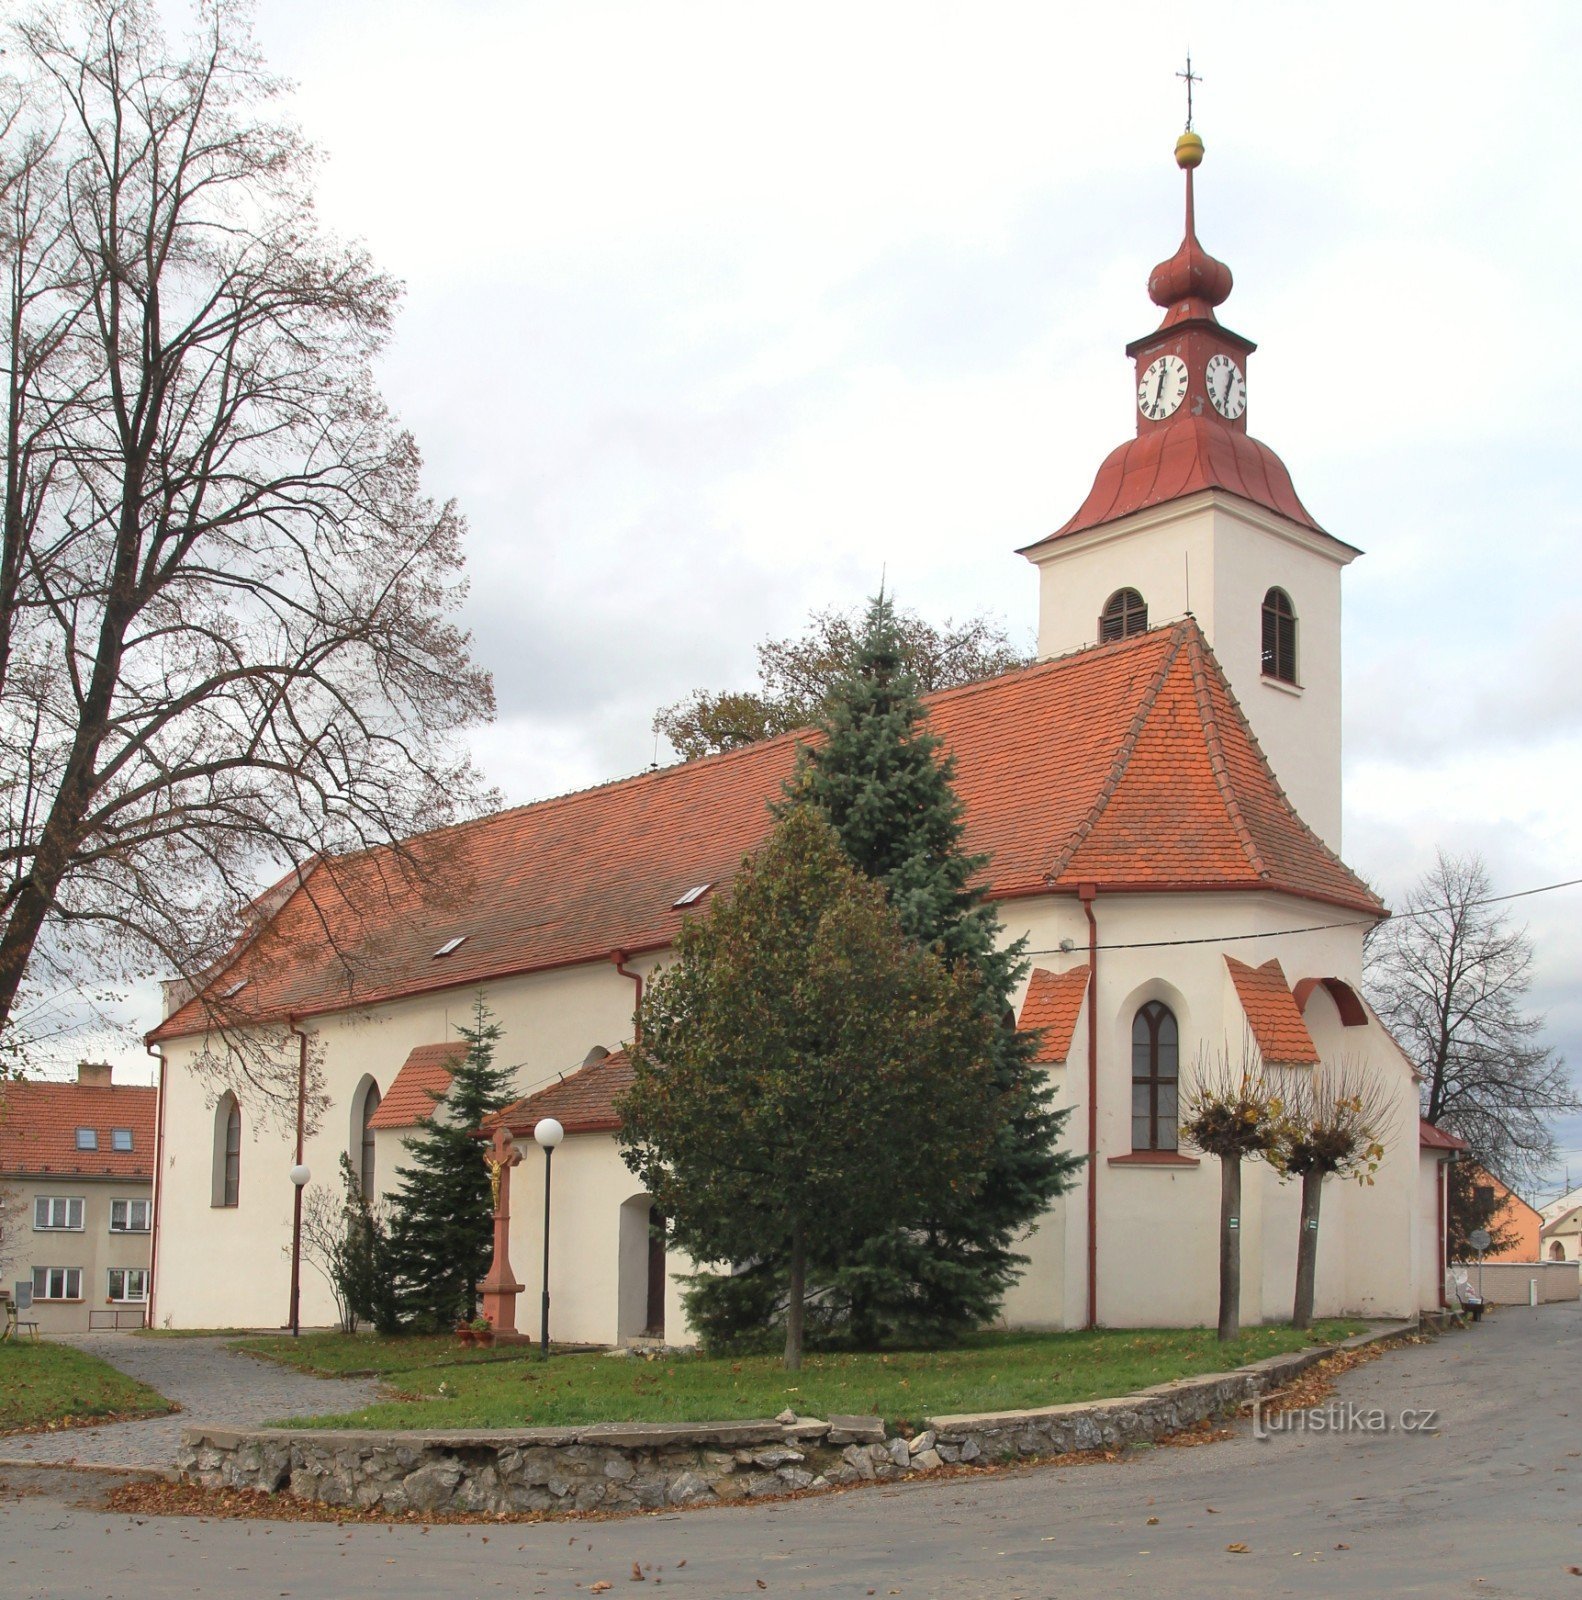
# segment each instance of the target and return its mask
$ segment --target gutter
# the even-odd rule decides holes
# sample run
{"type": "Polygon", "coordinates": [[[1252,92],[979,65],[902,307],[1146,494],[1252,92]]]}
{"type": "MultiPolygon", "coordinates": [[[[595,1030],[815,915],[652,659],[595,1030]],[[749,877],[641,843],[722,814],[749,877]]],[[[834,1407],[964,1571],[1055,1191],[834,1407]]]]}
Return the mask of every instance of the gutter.
{"type": "Polygon", "coordinates": [[[1098,1036],[1097,1013],[1098,991],[1098,928],[1093,909],[1098,890],[1097,884],[1085,883],[1079,886],[1078,892],[1089,927],[1089,976],[1087,1000],[1088,1022],[1088,1060],[1087,1093],[1088,1108],[1087,1257],[1087,1289],[1086,1328],[1097,1327],[1098,1275],[1097,1156],[1098,1152],[1098,1036]]]}

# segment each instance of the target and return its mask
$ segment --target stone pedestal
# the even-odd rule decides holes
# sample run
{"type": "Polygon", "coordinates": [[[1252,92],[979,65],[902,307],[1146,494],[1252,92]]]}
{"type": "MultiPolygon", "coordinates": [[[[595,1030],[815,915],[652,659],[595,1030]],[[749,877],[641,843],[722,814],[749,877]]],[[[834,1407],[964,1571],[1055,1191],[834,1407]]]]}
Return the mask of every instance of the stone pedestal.
{"type": "Polygon", "coordinates": [[[483,1311],[492,1324],[496,1344],[532,1342],[530,1337],[516,1330],[516,1298],[525,1287],[515,1279],[509,1260],[509,1189],[511,1169],[521,1161],[522,1157],[509,1130],[500,1125],[496,1130],[483,1157],[490,1173],[493,1226],[493,1256],[489,1270],[483,1281],[483,1311]]]}

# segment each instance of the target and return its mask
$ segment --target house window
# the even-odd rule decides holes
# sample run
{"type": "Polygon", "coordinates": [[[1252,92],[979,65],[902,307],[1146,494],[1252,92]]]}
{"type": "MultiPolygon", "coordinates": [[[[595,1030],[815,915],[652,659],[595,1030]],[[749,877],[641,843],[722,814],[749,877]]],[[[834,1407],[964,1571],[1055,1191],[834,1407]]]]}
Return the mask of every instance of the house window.
{"type": "Polygon", "coordinates": [[[81,1269],[74,1267],[34,1267],[32,1274],[34,1299],[60,1301],[81,1299],[81,1269]]]}
{"type": "Polygon", "coordinates": [[[1276,587],[1268,590],[1264,598],[1262,610],[1262,675],[1282,682],[1297,684],[1296,616],[1290,599],[1284,590],[1276,587]]]}
{"type": "Polygon", "coordinates": [[[117,1233],[138,1233],[150,1231],[150,1202],[146,1200],[113,1200],[111,1204],[111,1214],[110,1231],[117,1233]]]}
{"type": "Polygon", "coordinates": [[[1177,1022],[1172,1012],[1160,1002],[1152,1001],[1140,1008],[1134,1018],[1132,1033],[1132,1146],[1135,1151],[1175,1151],[1178,1147],[1178,1064],[1179,1046],[1177,1022]]]}
{"type": "Polygon", "coordinates": [[[1124,588],[1112,594],[1104,605],[1099,622],[1099,639],[1101,643],[1111,642],[1148,630],[1147,604],[1135,588],[1124,588]]]}
{"type": "Polygon", "coordinates": [[[35,1201],[34,1229],[38,1231],[82,1231],[84,1226],[84,1203],[83,1198],[39,1196],[35,1201]]]}
{"type": "Polygon", "coordinates": [[[76,1148],[80,1151],[96,1151],[98,1147],[98,1137],[96,1129],[85,1127],[77,1127],[75,1136],[76,1148]]]}
{"type": "Polygon", "coordinates": [[[146,1302],[148,1272],[143,1268],[109,1268],[108,1273],[108,1299],[113,1302],[146,1302]]]}
{"type": "Polygon", "coordinates": [[[132,1129],[127,1128],[114,1128],[112,1132],[112,1149],[117,1152],[130,1152],[134,1149],[132,1129]]]}
{"type": "Polygon", "coordinates": [[[216,1107],[214,1166],[211,1204],[216,1207],[234,1208],[238,1205],[241,1134],[241,1117],[239,1105],[234,1094],[227,1092],[216,1107]]]}
{"type": "Polygon", "coordinates": [[[376,1169],[375,1164],[375,1132],[370,1122],[381,1102],[381,1096],[376,1084],[370,1083],[364,1096],[362,1109],[359,1172],[360,1183],[363,1195],[371,1201],[375,1198],[376,1169]]]}
{"type": "Polygon", "coordinates": [[[1550,1247],[1550,1259],[1554,1261],[1563,1261],[1566,1259],[1564,1245],[1559,1241],[1554,1241],[1550,1247]]]}

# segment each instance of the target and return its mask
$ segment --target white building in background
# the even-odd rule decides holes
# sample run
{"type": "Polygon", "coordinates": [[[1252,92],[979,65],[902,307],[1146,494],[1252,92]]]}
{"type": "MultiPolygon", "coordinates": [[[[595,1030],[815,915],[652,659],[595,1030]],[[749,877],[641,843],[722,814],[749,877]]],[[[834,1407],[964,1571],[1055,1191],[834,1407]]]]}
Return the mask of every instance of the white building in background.
{"type": "MultiPolygon", "coordinates": [[[[1384,908],[1335,853],[1340,839],[1340,571],[1358,553],[1312,520],[1275,454],[1248,434],[1245,364],[1254,347],[1217,321],[1231,275],[1196,242],[1191,176],[1202,147],[1188,134],[1177,152],[1187,175],[1187,237],[1148,284],[1164,321],[1134,345],[1138,433],[1108,457],[1078,514],[1025,552],[1041,574],[1039,663],[929,700],[932,725],[955,756],[971,850],[982,852],[1008,940],[1026,936],[1034,956],[1020,1017],[1044,1029],[1042,1056],[1087,1169],[1026,1238],[1029,1265],[1004,1306],[1011,1325],[1203,1325],[1216,1317],[1219,1173],[1176,1139],[1177,1085],[1198,1059],[1251,1044],[1271,1071],[1300,1074],[1343,1055],[1377,1072],[1397,1104],[1395,1134],[1373,1187],[1336,1184],[1325,1194],[1318,1311],[1404,1317],[1441,1303],[1444,1146],[1420,1140],[1413,1069],[1359,998],[1363,934],[1384,908]]],[[[653,1242],[649,1201],[617,1155],[615,1109],[642,982],[664,963],[683,919],[727,889],[740,858],[765,836],[797,734],[474,821],[408,843],[409,872],[388,851],[321,865],[273,896],[247,945],[202,995],[179,997],[152,1037],[164,1050],[153,1321],[174,1326],[277,1324],[287,1319],[291,1141],[240,1088],[217,1099],[193,1063],[223,1044],[215,1024],[307,1032],[324,1064],[331,1106],[305,1151],[317,1179],[330,1181],[345,1150],[376,1192],[391,1186],[403,1132],[426,1105],[479,991],[499,1020],[523,1098],[505,1117],[527,1150],[513,1189],[512,1265],[530,1289],[518,1325],[530,1326],[540,1268],[542,1157],[527,1137],[540,1116],[556,1115],[568,1132],[555,1163],[552,1336],[608,1344],[650,1333],[687,1338],[676,1278],[692,1266],[653,1242]]],[[[1289,1315],[1297,1247],[1298,1193],[1257,1165],[1248,1172],[1241,1226],[1245,1320],[1289,1315]]],[[[330,1321],[328,1290],[305,1282],[304,1322],[330,1321]]]]}

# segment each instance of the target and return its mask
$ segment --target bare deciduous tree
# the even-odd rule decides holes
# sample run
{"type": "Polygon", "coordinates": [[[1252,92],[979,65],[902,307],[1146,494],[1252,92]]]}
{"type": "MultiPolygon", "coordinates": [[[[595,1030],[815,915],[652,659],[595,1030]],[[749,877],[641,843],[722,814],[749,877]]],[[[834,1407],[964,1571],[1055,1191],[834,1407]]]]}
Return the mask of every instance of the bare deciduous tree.
{"type": "Polygon", "coordinates": [[[492,711],[492,688],[452,618],[461,596],[462,520],[423,495],[417,446],[384,407],[371,366],[388,333],[399,290],[361,251],[326,236],[312,214],[313,151],[272,106],[280,88],[259,59],[239,0],[200,0],[194,37],[181,51],[166,44],[147,0],[73,0],[15,23],[0,92],[0,247],[5,469],[0,594],[0,1033],[14,1033],[31,988],[160,966],[192,979],[232,945],[241,913],[268,877],[442,823],[487,801],[455,735],[492,711]]]}
{"type": "Polygon", "coordinates": [[[1421,1074],[1422,1115],[1467,1139],[1475,1159],[1516,1188],[1533,1185],[1554,1157],[1553,1117],[1582,1109],[1564,1060],[1541,1040],[1545,1019],[1522,1008],[1531,984],[1534,948],[1526,929],[1512,925],[1504,909],[1486,904],[1493,891],[1485,864],[1477,855],[1456,856],[1440,851],[1434,865],[1408,893],[1394,915],[1367,943],[1367,983],[1372,1004],[1421,1074]]]}

